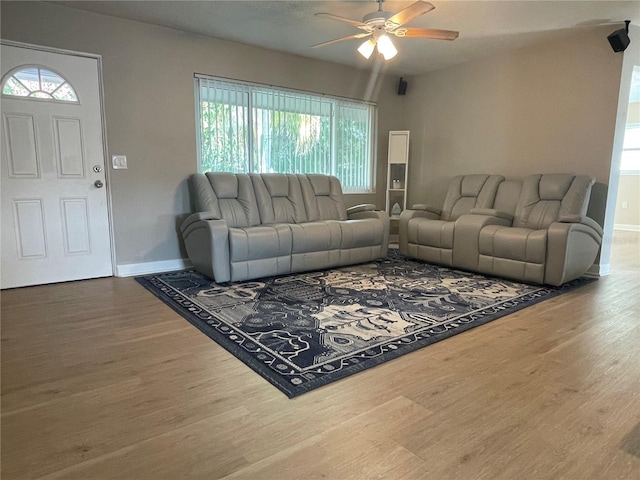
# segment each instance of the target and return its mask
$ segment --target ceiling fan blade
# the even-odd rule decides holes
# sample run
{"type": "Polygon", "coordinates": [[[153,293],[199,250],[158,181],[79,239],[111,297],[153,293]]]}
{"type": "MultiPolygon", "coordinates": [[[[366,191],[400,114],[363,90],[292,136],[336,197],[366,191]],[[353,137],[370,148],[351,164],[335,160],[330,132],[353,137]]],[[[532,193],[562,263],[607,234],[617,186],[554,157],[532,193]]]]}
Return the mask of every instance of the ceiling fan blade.
{"type": "Polygon", "coordinates": [[[363,38],[371,35],[371,33],[362,33],[360,34],[356,34],[336,39],[311,46],[311,48],[314,48],[326,46],[335,43],[348,40],[355,39],[363,38]]]}
{"type": "Polygon", "coordinates": [[[315,16],[318,16],[338,21],[342,22],[347,23],[360,28],[364,26],[364,25],[361,21],[357,21],[336,15],[328,13],[316,13],[315,16]]]}
{"type": "Polygon", "coordinates": [[[425,38],[444,40],[454,40],[459,37],[459,32],[455,31],[434,29],[406,28],[404,34],[401,30],[396,35],[400,37],[425,38]]]}
{"type": "Polygon", "coordinates": [[[419,1],[413,4],[389,18],[386,23],[392,23],[399,26],[403,25],[411,20],[432,10],[435,8],[431,3],[419,0],[419,1]]]}

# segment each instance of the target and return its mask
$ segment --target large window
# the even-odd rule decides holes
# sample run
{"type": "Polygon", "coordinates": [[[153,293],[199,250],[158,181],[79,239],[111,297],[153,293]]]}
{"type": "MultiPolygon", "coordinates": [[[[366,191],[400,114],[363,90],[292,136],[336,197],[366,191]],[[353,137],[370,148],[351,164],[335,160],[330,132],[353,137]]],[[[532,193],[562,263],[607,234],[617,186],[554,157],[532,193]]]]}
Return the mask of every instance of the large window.
{"type": "Polygon", "coordinates": [[[374,155],[373,148],[375,109],[373,104],[307,93],[205,77],[196,76],[199,153],[200,171],[303,173],[322,173],[336,175],[341,181],[344,192],[373,192],[374,155]]]}

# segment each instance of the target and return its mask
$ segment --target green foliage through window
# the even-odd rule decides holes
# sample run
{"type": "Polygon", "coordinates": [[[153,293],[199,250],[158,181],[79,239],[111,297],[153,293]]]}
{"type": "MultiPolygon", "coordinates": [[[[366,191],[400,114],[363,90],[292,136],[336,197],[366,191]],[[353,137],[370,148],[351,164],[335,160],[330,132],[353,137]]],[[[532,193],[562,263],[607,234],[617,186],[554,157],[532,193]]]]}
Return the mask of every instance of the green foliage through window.
{"type": "Polygon", "coordinates": [[[340,179],[345,192],[369,192],[373,190],[372,173],[372,150],[375,107],[371,104],[260,86],[198,77],[199,159],[201,171],[305,173],[325,173],[335,175],[340,179]]]}

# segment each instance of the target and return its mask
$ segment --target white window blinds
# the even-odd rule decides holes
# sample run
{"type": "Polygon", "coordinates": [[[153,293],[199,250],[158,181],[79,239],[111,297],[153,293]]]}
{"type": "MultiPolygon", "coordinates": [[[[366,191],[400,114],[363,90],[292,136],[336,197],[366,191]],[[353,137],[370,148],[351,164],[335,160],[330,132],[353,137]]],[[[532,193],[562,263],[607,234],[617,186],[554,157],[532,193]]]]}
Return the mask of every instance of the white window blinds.
{"type": "Polygon", "coordinates": [[[325,173],[335,175],[340,179],[345,192],[369,192],[373,190],[373,125],[375,118],[375,107],[371,104],[306,93],[204,77],[197,77],[197,97],[199,140],[199,161],[201,171],[302,173],[325,173]]]}

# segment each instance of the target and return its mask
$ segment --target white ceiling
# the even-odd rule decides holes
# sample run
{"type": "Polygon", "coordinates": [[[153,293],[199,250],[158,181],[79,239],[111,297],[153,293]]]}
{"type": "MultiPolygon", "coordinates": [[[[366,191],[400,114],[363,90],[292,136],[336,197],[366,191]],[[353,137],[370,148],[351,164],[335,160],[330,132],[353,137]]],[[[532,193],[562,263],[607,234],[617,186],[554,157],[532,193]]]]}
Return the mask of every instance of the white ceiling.
{"type": "MultiPolygon", "coordinates": [[[[317,12],[327,12],[360,21],[364,15],[378,9],[375,0],[340,1],[219,1],[150,1],[70,1],[54,2],[71,7],[254,45],[311,58],[368,69],[374,62],[365,60],[355,51],[362,40],[350,40],[311,50],[311,45],[361,32],[351,25],[315,16],[317,12]]],[[[634,25],[640,24],[640,1],[594,1],[481,0],[469,1],[447,0],[431,0],[434,10],[407,23],[411,27],[457,30],[461,33],[456,41],[448,41],[411,38],[393,39],[400,53],[386,65],[386,72],[402,75],[415,75],[568,34],[573,30],[611,23],[611,31],[624,27],[624,19],[630,19],[634,25]]],[[[383,11],[397,12],[412,4],[416,0],[402,1],[388,0],[383,2],[383,11]]]]}

